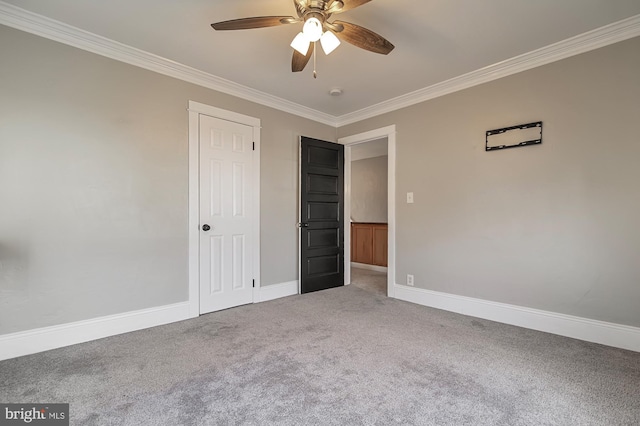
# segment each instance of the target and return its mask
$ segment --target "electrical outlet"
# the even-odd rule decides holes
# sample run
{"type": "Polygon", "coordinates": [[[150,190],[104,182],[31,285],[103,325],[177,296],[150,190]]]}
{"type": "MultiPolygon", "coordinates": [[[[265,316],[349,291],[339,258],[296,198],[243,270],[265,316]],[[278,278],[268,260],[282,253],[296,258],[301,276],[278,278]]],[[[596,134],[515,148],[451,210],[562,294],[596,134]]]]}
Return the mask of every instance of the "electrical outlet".
{"type": "Polygon", "coordinates": [[[407,285],[410,286],[414,286],[414,276],[410,274],[408,274],[407,277],[407,285]]]}

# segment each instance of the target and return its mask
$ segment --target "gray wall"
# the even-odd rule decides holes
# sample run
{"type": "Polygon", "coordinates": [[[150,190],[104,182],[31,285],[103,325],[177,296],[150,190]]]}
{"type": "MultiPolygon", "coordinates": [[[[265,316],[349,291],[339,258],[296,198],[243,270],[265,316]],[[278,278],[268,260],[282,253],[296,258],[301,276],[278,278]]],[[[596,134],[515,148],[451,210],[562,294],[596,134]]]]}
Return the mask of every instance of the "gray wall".
{"type": "Polygon", "coordinates": [[[378,157],[364,159],[351,162],[351,219],[355,222],[376,222],[387,223],[387,199],[388,156],[380,156],[378,157]]]}
{"type": "MultiPolygon", "coordinates": [[[[189,99],[262,119],[262,282],[268,285],[297,279],[297,140],[300,135],[335,141],[336,129],[321,124],[1,26],[0,27],[0,335],[187,300],[187,103],[189,99]]],[[[636,126],[640,111],[640,39],[634,39],[345,127],[337,132],[341,137],[393,124],[397,124],[397,283],[404,283],[407,272],[413,274],[419,287],[640,327],[640,265],[636,259],[640,250],[639,141],[636,126]],[[484,131],[535,120],[544,120],[544,145],[484,153],[484,131]],[[416,204],[404,204],[405,192],[414,191],[416,204]]]]}
{"type": "Polygon", "coordinates": [[[354,124],[338,129],[342,137],[393,124],[397,124],[397,283],[406,283],[406,274],[414,274],[416,287],[640,327],[640,263],[637,258],[640,252],[640,139],[637,125],[640,117],[640,37],[354,124]],[[543,145],[490,152],[484,152],[485,130],[541,120],[545,124],[543,145]],[[407,191],[415,192],[415,204],[405,204],[407,191]]]}
{"type": "Polygon", "coordinates": [[[9,28],[0,25],[0,263],[0,334],[25,330],[179,302],[187,300],[188,103],[189,99],[262,119],[261,195],[262,283],[266,285],[297,280],[297,214],[298,136],[303,135],[333,141],[337,136],[334,128],[125,64],[9,28]]]}

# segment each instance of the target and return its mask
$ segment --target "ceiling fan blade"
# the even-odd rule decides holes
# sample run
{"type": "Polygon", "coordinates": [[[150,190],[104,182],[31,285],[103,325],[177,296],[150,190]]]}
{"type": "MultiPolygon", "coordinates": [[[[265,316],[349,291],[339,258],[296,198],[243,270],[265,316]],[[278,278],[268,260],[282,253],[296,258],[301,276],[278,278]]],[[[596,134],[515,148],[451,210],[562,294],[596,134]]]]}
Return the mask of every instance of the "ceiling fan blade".
{"type": "Polygon", "coordinates": [[[264,17],[254,17],[237,19],[219,22],[210,25],[216,30],[237,30],[270,27],[289,24],[300,20],[290,16],[266,16],[264,17]]]}
{"type": "Polygon", "coordinates": [[[392,51],[395,46],[383,37],[377,34],[372,31],[354,24],[342,21],[336,21],[332,24],[343,26],[343,31],[334,33],[339,39],[350,43],[361,48],[372,52],[386,55],[392,51]]]}
{"type": "Polygon", "coordinates": [[[303,55],[296,50],[293,50],[292,65],[292,72],[299,72],[303,70],[306,66],[310,59],[313,53],[315,47],[315,43],[310,43],[310,45],[306,55],[303,55]]]}
{"type": "Polygon", "coordinates": [[[344,5],[341,9],[334,12],[335,13],[341,13],[355,8],[365,4],[371,1],[372,0],[343,0],[341,1],[345,4],[344,5]]]}

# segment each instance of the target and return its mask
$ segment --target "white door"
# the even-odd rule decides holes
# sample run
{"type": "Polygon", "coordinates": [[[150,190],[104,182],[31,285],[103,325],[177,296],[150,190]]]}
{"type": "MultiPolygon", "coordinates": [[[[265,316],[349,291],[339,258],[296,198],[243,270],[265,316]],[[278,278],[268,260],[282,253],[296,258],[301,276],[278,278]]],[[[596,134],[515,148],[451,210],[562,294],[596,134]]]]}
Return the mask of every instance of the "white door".
{"type": "Polygon", "coordinates": [[[253,155],[253,127],[207,116],[200,114],[199,139],[200,179],[200,314],[207,313],[253,302],[253,239],[254,235],[253,222],[252,192],[259,189],[252,187],[254,170],[253,155]]]}

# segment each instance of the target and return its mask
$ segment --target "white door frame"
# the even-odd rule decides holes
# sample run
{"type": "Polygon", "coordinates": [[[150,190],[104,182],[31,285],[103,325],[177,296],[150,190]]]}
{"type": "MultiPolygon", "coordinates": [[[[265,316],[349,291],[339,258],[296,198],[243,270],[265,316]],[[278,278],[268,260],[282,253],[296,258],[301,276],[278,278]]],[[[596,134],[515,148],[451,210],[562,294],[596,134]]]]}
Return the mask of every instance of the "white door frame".
{"type": "Polygon", "coordinates": [[[350,284],[351,280],[350,268],[351,258],[351,228],[347,218],[351,218],[351,146],[387,137],[388,143],[388,195],[387,199],[388,207],[388,248],[387,293],[388,297],[395,297],[396,251],[396,209],[395,205],[396,191],[396,125],[386,127],[338,139],[338,143],[345,145],[345,166],[344,176],[345,192],[344,215],[345,220],[344,243],[345,284],[350,284]]]}
{"type": "Polygon", "coordinates": [[[252,242],[254,255],[252,269],[255,280],[255,286],[253,290],[253,302],[257,303],[261,284],[260,277],[260,134],[261,124],[260,119],[229,111],[192,101],[189,101],[189,178],[188,191],[189,195],[188,206],[188,271],[189,293],[189,313],[192,318],[200,315],[200,277],[199,246],[200,242],[199,193],[199,127],[200,115],[205,115],[253,127],[253,142],[255,142],[255,148],[253,152],[254,178],[252,183],[254,187],[252,204],[254,213],[253,226],[255,231],[252,242]]]}

